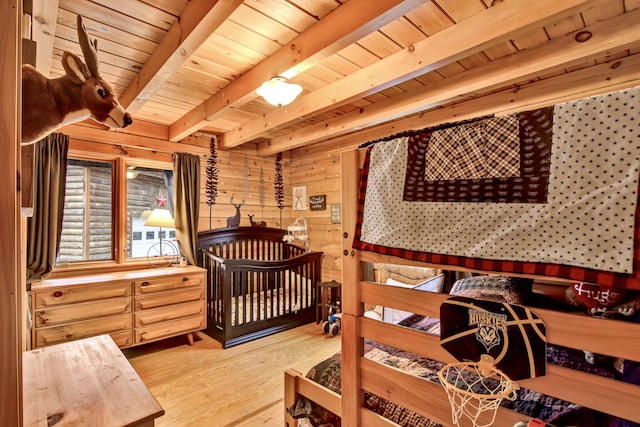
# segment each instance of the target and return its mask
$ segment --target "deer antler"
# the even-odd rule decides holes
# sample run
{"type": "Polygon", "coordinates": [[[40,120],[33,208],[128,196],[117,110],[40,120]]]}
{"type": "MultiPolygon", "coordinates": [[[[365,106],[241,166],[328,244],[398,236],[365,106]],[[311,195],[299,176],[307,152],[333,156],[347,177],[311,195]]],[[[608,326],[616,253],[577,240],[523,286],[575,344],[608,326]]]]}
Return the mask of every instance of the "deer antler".
{"type": "Polygon", "coordinates": [[[244,198],[240,203],[241,204],[236,205],[233,200],[233,194],[230,201],[230,202],[233,206],[238,207],[243,206],[245,202],[244,198]]]}
{"type": "Polygon", "coordinates": [[[78,14],[77,19],[77,28],[79,43],[81,47],[87,67],[93,76],[96,77],[100,76],[99,69],[98,52],[96,39],[91,40],[82,21],[82,17],[78,14]]]}

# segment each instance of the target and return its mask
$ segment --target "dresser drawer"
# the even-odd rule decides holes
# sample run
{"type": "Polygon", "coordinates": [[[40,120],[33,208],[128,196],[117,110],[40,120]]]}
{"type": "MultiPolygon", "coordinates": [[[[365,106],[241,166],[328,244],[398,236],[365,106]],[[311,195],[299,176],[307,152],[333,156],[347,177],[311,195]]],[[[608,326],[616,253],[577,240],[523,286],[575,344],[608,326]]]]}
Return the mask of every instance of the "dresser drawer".
{"type": "Polygon", "coordinates": [[[132,298],[118,298],[116,299],[104,300],[93,302],[74,304],[65,306],[37,309],[34,315],[34,322],[36,327],[41,327],[82,320],[94,319],[98,317],[111,316],[120,314],[131,313],[132,309],[132,298]]]}
{"type": "Polygon", "coordinates": [[[196,286],[204,286],[205,282],[203,274],[190,274],[186,273],[183,275],[178,275],[141,280],[135,282],[135,293],[137,296],[174,289],[196,286]]]}
{"type": "Polygon", "coordinates": [[[133,330],[123,332],[113,333],[109,334],[119,348],[123,348],[128,347],[133,345],[134,343],[133,330]]]}
{"type": "Polygon", "coordinates": [[[156,325],[145,327],[140,327],[135,329],[135,343],[139,344],[177,335],[204,329],[206,320],[204,315],[195,316],[161,323],[156,325]]]}
{"type": "Polygon", "coordinates": [[[135,298],[135,311],[144,310],[157,307],[168,306],[174,304],[201,300],[205,300],[205,288],[202,286],[197,287],[161,292],[157,293],[135,298]]]}
{"type": "Polygon", "coordinates": [[[38,329],[35,330],[35,347],[39,347],[74,340],[81,338],[98,335],[106,333],[117,333],[132,329],[133,317],[131,314],[108,317],[92,320],[82,321],[64,325],[38,329]]]}
{"type": "Polygon", "coordinates": [[[206,302],[204,301],[196,301],[188,303],[176,304],[171,306],[161,307],[154,309],[135,312],[135,327],[147,326],[161,322],[198,315],[200,315],[204,318],[206,302]]]}
{"type": "Polygon", "coordinates": [[[49,307],[58,305],[88,301],[94,301],[100,299],[131,296],[131,282],[119,283],[90,286],[68,286],[57,288],[50,288],[46,290],[34,292],[33,296],[36,309],[38,308],[49,307]]]}

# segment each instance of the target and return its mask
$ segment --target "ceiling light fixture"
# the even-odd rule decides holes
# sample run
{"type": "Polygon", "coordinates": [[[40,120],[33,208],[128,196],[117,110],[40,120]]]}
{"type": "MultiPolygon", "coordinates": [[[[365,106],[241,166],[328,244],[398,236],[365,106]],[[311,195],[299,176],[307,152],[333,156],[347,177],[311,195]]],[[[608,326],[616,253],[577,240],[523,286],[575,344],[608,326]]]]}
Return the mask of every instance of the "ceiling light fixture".
{"type": "Polygon", "coordinates": [[[282,106],[290,104],[302,91],[301,85],[289,83],[288,79],[282,76],[276,76],[265,82],[256,90],[257,94],[261,96],[269,103],[276,106],[282,106]]]}

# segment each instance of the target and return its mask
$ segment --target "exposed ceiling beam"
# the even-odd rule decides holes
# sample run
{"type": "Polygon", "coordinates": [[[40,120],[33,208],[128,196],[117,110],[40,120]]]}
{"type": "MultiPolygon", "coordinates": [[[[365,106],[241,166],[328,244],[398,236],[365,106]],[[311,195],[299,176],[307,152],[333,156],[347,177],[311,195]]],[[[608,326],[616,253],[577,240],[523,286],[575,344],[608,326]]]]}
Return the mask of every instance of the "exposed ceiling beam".
{"type": "Polygon", "coordinates": [[[81,123],[67,125],[63,129],[65,134],[73,138],[89,141],[115,145],[123,147],[122,154],[126,154],[126,147],[162,152],[172,153],[177,152],[187,152],[200,155],[210,155],[210,150],[208,144],[201,141],[197,138],[190,139],[188,138],[180,142],[171,142],[164,139],[160,139],[139,135],[134,135],[123,132],[112,131],[102,128],[81,123]]]}
{"type": "MultiPolygon", "coordinates": [[[[560,75],[544,80],[534,82],[516,89],[509,89],[443,108],[428,111],[396,121],[383,124],[365,130],[331,139],[326,143],[333,147],[342,144],[352,146],[398,133],[413,130],[417,130],[446,123],[471,119],[487,115],[503,115],[519,111],[524,111],[595,95],[623,89],[640,85],[640,53],[560,75]]],[[[258,155],[265,155],[259,148],[258,155]]]]}
{"type": "Polygon", "coordinates": [[[151,97],[209,37],[243,2],[242,0],[191,0],[184,9],[179,19],[175,22],[155,49],[150,57],[121,96],[121,104],[132,114],[138,111],[151,97]]]}
{"type": "Polygon", "coordinates": [[[208,121],[220,117],[229,109],[242,104],[255,96],[255,90],[265,81],[279,74],[291,78],[345,47],[359,40],[368,34],[402,16],[426,1],[424,0],[351,0],[336,9],[310,28],[279,49],[273,54],[239,77],[222,90],[212,96],[170,126],[170,139],[176,141],[206,126],[208,121]]]}
{"type": "Polygon", "coordinates": [[[58,8],[59,0],[37,0],[33,2],[32,19],[32,39],[37,43],[36,52],[36,69],[44,75],[48,77],[50,69],[53,53],[54,42],[56,31],[58,8]]]}
{"type": "Polygon", "coordinates": [[[529,0],[512,0],[500,3],[457,24],[443,30],[411,46],[385,58],[348,76],[304,96],[287,107],[273,110],[260,117],[222,135],[220,139],[220,149],[228,149],[261,136],[265,130],[327,110],[389,87],[449,64],[465,56],[482,50],[491,44],[528,29],[534,25],[538,25],[587,2],[587,0],[572,0],[560,2],[556,0],[543,0],[536,2],[534,7],[529,0]]]}
{"type": "Polygon", "coordinates": [[[614,49],[623,49],[640,43],[640,8],[606,21],[601,21],[560,38],[555,39],[534,48],[525,50],[507,57],[493,61],[426,86],[420,91],[405,93],[371,105],[333,119],[318,123],[276,138],[259,145],[259,151],[263,156],[296,148],[382,123],[448,103],[465,94],[489,90],[494,87],[515,83],[559,67],[566,67],[592,59],[614,49]],[[593,35],[586,41],[578,43],[576,35],[587,32],[593,35]]]}

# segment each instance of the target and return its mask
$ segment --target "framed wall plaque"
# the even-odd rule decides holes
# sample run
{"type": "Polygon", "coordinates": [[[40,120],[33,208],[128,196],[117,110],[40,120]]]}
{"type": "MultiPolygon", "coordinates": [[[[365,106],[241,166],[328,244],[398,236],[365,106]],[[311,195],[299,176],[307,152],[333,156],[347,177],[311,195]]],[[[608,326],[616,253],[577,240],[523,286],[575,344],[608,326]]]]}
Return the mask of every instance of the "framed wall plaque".
{"type": "Polygon", "coordinates": [[[341,223],[341,204],[331,204],[331,223],[333,224],[337,224],[341,223]]]}
{"type": "Polygon", "coordinates": [[[293,187],[293,210],[307,210],[307,186],[300,186],[298,187],[293,187]]]}
{"type": "Polygon", "coordinates": [[[310,209],[311,211],[315,211],[326,210],[326,195],[315,195],[309,197],[309,203],[310,209]]]}

